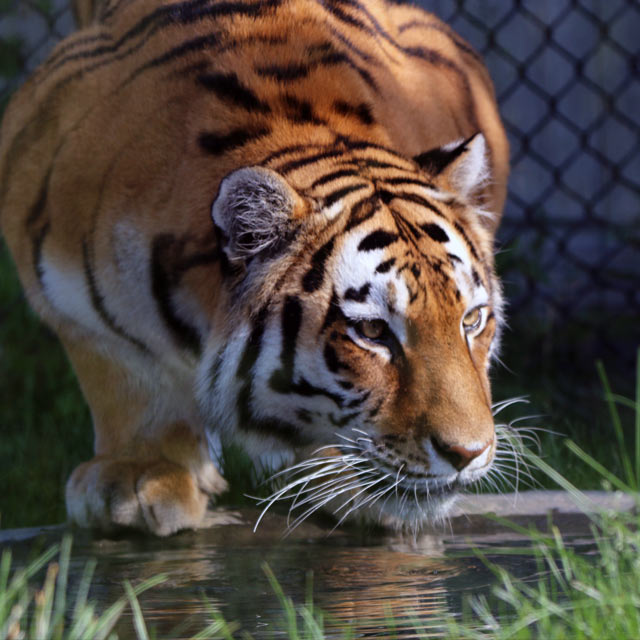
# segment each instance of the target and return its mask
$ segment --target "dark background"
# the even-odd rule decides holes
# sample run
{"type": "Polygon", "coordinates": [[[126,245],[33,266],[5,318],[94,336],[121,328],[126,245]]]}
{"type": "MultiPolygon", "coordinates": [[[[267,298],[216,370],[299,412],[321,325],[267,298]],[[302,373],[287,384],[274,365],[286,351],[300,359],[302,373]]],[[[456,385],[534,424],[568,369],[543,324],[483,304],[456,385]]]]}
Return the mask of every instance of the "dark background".
{"type": "MultiPolygon", "coordinates": [[[[496,398],[527,394],[539,419],[530,423],[570,436],[614,470],[619,461],[612,447],[612,428],[595,362],[601,360],[615,390],[630,397],[634,393],[636,357],[640,336],[640,4],[634,0],[423,0],[420,5],[440,16],[482,53],[490,70],[511,145],[512,172],[505,214],[498,238],[498,269],[504,281],[510,324],[494,384],[496,398]]],[[[91,456],[90,419],[56,340],[35,321],[25,304],[4,245],[0,242],[0,517],[0,527],[61,519],[61,490],[66,477],[76,463],[91,456]],[[41,468],[34,478],[24,479],[25,469],[41,468]]],[[[26,75],[74,25],[67,3],[59,0],[0,0],[0,109],[26,75]]],[[[563,464],[566,454],[559,437],[542,436],[543,451],[554,463],[563,464]]],[[[592,479],[567,465],[563,471],[588,487],[592,479]]],[[[632,416],[623,412],[622,419],[631,431],[632,416]]]]}

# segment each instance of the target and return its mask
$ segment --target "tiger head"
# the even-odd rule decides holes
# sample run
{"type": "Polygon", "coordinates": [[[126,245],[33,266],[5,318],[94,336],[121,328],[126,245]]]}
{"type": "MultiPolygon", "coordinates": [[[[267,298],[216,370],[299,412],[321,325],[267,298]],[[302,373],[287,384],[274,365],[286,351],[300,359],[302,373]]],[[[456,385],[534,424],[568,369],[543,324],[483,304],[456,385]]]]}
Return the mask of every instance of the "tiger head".
{"type": "Polygon", "coordinates": [[[358,513],[412,526],[444,516],[458,488],[481,478],[491,467],[496,449],[488,369],[497,347],[502,305],[499,283],[494,273],[492,247],[496,221],[478,205],[479,194],[488,183],[485,139],[480,135],[442,147],[411,160],[376,145],[344,143],[341,148],[290,149],[274,156],[262,166],[238,169],[223,179],[211,211],[219,236],[233,318],[244,317],[223,336],[212,337],[200,377],[200,400],[214,432],[226,440],[237,438],[257,456],[278,455],[290,466],[286,482],[272,499],[296,496],[302,517],[328,504],[340,519],[358,513]]]}

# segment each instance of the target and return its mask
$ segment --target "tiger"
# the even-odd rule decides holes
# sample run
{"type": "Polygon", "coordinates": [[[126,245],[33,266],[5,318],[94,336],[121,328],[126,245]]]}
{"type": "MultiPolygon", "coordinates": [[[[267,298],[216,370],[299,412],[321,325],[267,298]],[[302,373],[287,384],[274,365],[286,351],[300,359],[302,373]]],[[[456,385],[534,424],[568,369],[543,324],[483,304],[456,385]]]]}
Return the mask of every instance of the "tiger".
{"type": "Polygon", "coordinates": [[[106,532],[132,528],[162,537],[201,526],[209,502],[228,488],[221,472],[221,451],[234,443],[245,449],[257,468],[284,474],[267,504],[293,497],[305,518],[320,509],[342,520],[379,522],[388,527],[421,527],[446,516],[459,491],[491,473],[498,448],[488,374],[499,348],[504,302],[494,263],[494,239],[506,197],[509,148],[488,72],[479,54],[439,18],[417,7],[382,0],[79,0],[74,4],[79,30],[60,42],[13,96],[3,116],[0,143],[0,226],[29,303],[61,340],[91,411],[95,457],[75,467],[64,488],[68,518],[74,525],[106,532]]]}

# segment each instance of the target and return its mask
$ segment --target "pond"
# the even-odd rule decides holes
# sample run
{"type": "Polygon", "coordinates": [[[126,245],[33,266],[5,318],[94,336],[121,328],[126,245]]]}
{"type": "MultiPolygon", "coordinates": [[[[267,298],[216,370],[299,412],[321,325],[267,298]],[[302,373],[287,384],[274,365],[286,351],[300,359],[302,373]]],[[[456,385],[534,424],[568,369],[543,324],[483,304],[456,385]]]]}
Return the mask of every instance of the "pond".
{"type": "MultiPolygon", "coordinates": [[[[496,579],[479,554],[523,579],[536,579],[540,574],[541,564],[529,553],[530,539],[503,524],[482,515],[490,512],[509,517],[514,522],[545,530],[551,521],[560,527],[565,543],[588,553],[594,550],[589,521],[564,492],[524,492],[515,501],[512,495],[466,497],[447,525],[417,537],[351,528],[333,531],[324,521],[306,522],[285,538],[286,516],[268,513],[254,534],[253,527],[260,511],[248,509],[210,511],[206,528],[160,539],[128,534],[108,539],[75,530],[70,573],[70,603],[88,558],[98,560],[90,595],[104,609],[123,594],[122,580],[137,582],[163,572],[169,579],[139,596],[146,623],[159,637],[188,637],[211,622],[210,605],[256,638],[286,636],[282,607],[265,571],[266,562],[286,595],[301,605],[312,587],[314,604],[326,612],[325,630],[338,636],[341,629],[354,624],[359,636],[390,637],[389,618],[395,619],[399,635],[415,636],[415,628],[430,629],[445,617],[460,614],[465,595],[487,593],[496,579]]],[[[30,559],[61,538],[67,530],[64,526],[0,532],[0,546],[12,548],[14,569],[25,565],[30,559]]],[[[623,510],[632,507],[621,495],[587,492],[596,503],[623,510]]],[[[135,637],[128,609],[116,627],[120,639],[135,637]]]]}

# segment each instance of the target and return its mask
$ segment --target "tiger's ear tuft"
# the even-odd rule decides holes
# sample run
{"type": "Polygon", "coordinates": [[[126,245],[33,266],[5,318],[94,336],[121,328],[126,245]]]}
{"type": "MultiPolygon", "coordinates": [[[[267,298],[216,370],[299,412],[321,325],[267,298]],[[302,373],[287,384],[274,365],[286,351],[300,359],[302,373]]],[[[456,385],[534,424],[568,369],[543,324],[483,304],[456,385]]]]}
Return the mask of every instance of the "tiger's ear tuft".
{"type": "Polygon", "coordinates": [[[414,161],[426,172],[436,177],[443,177],[447,179],[451,187],[460,195],[465,198],[472,195],[486,186],[490,176],[485,137],[482,133],[477,133],[465,140],[459,140],[423,153],[414,157],[414,161]]]}
{"type": "Polygon", "coordinates": [[[279,174],[271,170],[260,167],[246,167],[228,174],[221,182],[217,196],[212,206],[212,218],[222,235],[222,247],[230,262],[246,262],[258,256],[263,259],[273,258],[286,248],[295,235],[299,226],[295,219],[295,212],[301,199],[279,174]]]}

